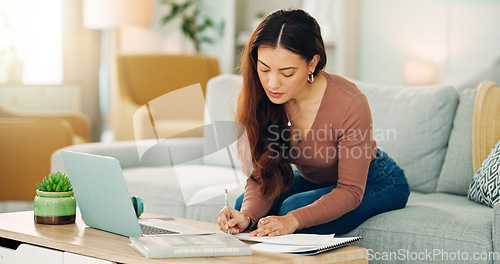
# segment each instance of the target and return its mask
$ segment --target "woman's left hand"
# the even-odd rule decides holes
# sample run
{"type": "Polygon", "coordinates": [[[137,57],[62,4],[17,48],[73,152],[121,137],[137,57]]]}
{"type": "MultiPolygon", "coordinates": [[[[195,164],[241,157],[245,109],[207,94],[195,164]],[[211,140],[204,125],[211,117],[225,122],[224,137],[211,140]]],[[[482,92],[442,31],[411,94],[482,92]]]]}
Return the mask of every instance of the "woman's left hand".
{"type": "Polygon", "coordinates": [[[291,215],[286,215],[284,216],[270,216],[260,219],[257,226],[258,228],[250,233],[250,236],[259,236],[257,237],[266,236],[277,236],[282,235],[291,234],[296,231],[299,225],[295,217],[291,215]]]}

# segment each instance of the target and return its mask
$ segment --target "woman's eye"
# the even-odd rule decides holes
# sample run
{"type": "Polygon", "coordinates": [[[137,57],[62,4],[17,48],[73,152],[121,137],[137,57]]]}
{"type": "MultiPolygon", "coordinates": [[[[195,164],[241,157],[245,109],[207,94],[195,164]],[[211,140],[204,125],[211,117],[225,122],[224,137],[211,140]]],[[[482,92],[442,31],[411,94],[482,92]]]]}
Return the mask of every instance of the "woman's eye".
{"type": "Polygon", "coordinates": [[[269,72],[269,70],[265,69],[260,69],[261,72],[269,72]]]}
{"type": "Polygon", "coordinates": [[[294,73],[290,74],[286,75],[288,74],[281,74],[286,77],[290,77],[294,75],[294,73]]]}

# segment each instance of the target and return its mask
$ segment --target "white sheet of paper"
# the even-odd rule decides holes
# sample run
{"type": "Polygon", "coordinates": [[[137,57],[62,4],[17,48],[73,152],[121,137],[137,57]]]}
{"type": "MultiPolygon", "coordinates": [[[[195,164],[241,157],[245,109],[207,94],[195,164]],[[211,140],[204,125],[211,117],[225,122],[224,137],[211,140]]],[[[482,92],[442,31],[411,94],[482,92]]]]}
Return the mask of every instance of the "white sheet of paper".
{"type": "Polygon", "coordinates": [[[317,246],[305,246],[289,245],[279,244],[263,243],[259,243],[257,244],[251,245],[252,250],[256,251],[272,253],[287,253],[300,252],[304,251],[313,250],[317,248],[317,246]]]}
{"type": "Polygon", "coordinates": [[[263,236],[265,237],[250,237],[248,233],[240,233],[233,236],[241,240],[270,243],[271,244],[294,245],[306,246],[311,245],[321,245],[328,244],[334,239],[334,234],[323,235],[309,234],[292,234],[273,237],[263,236]]]}

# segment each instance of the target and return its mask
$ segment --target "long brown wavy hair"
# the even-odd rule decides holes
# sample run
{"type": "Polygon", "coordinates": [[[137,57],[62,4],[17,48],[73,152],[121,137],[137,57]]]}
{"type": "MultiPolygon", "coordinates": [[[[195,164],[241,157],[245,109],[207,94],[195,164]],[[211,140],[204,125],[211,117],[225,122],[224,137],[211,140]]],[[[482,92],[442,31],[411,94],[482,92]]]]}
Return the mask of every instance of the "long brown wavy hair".
{"type": "Polygon", "coordinates": [[[248,150],[240,146],[239,153],[251,152],[251,163],[242,164],[245,170],[253,172],[250,178],[260,184],[260,193],[265,196],[274,198],[278,196],[281,191],[290,187],[293,181],[293,174],[290,164],[286,159],[285,150],[290,150],[290,141],[285,139],[290,139],[290,130],[287,125],[286,113],[283,106],[271,102],[264,91],[257,73],[258,47],[263,45],[284,48],[298,54],[308,63],[313,59],[314,55],[318,54],[320,58],[313,75],[323,69],[326,63],[326,55],[319,25],[314,18],[304,11],[299,9],[292,10],[278,10],[267,16],[257,27],[253,32],[240,57],[240,71],[243,78],[243,86],[239,98],[236,119],[246,131],[248,139],[248,150]],[[278,137],[278,133],[283,137],[278,137]]]}

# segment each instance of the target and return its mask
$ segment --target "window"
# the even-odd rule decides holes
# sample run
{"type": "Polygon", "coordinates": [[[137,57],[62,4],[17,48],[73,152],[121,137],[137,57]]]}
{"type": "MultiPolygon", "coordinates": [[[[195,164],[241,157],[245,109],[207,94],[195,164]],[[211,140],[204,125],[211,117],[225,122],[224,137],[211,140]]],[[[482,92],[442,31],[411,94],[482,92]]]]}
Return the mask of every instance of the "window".
{"type": "MultiPolygon", "coordinates": [[[[22,82],[26,84],[57,84],[63,82],[62,57],[62,0],[18,0],[14,1],[10,0],[0,0],[0,11],[4,16],[4,21],[0,30],[11,36],[10,40],[6,38],[0,39],[0,47],[4,46],[13,45],[17,59],[23,63],[22,78],[22,82]]],[[[2,59],[2,54],[0,54],[0,63],[2,59]]]]}

